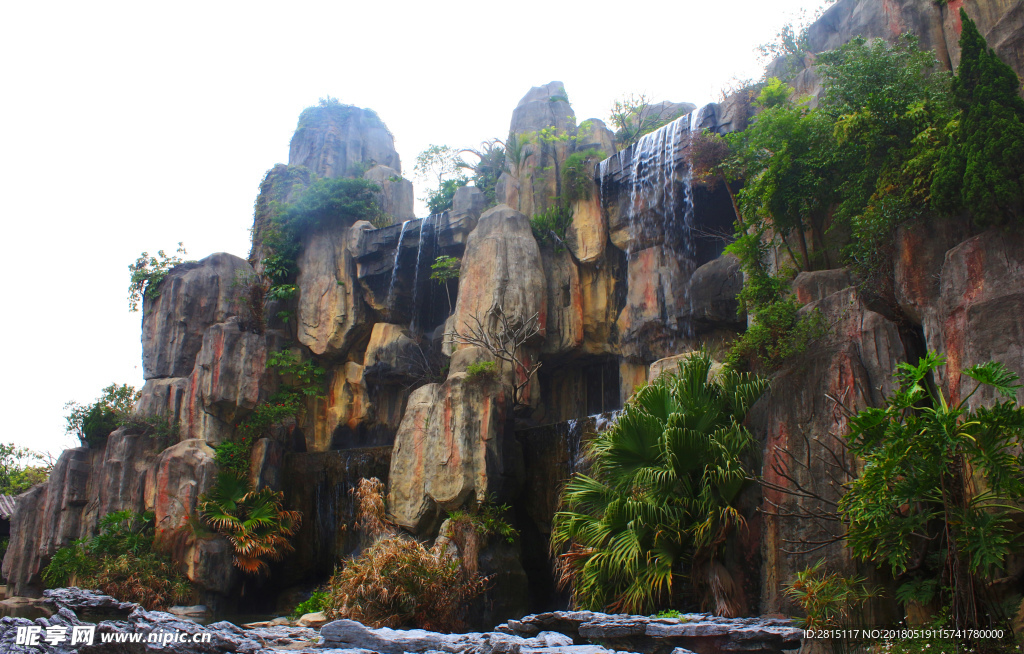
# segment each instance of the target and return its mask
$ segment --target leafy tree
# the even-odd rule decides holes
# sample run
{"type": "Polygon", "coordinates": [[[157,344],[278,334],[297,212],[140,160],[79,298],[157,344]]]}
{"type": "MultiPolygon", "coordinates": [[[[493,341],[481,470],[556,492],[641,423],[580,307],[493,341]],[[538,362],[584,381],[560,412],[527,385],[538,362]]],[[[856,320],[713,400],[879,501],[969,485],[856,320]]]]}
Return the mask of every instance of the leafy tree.
{"type": "Polygon", "coordinates": [[[469,180],[461,171],[468,166],[460,156],[459,151],[446,145],[439,145],[431,144],[428,148],[420,153],[417,157],[414,170],[418,178],[424,180],[435,180],[437,185],[436,189],[428,190],[426,201],[432,214],[439,213],[450,208],[454,195],[458,188],[465,185],[469,180]]]}
{"type": "Polygon", "coordinates": [[[160,250],[155,257],[151,256],[146,252],[142,253],[135,263],[129,265],[130,275],[130,281],[128,298],[130,311],[136,312],[145,298],[155,298],[159,296],[158,285],[171,269],[185,261],[180,255],[188,254],[180,241],[175,256],[168,256],[164,250],[160,250]]]}
{"type": "Polygon", "coordinates": [[[131,412],[142,393],[132,386],[125,384],[119,385],[115,383],[102,389],[102,394],[93,404],[85,405],[72,401],[65,404],[64,408],[68,412],[65,416],[67,433],[79,438],[83,445],[94,446],[101,444],[109,434],[120,426],[132,422],[131,412]]]}
{"type": "Polygon", "coordinates": [[[1014,71],[989,48],[974,23],[961,7],[962,30],[960,39],[961,59],[953,85],[953,94],[959,113],[958,120],[950,124],[951,144],[942,155],[931,188],[937,209],[951,213],[966,209],[979,225],[993,225],[1019,221],[1024,217],[1024,102],[1019,95],[1019,81],[1014,71]]]}
{"type": "Polygon", "coordinates": [[[2,443],[0,447],[0,494],[9,495],[19,495],[37,484],[45,482],[53,465],[43,455],[24,447],[19,447],[12,444],[2,443]]]}
{"type": "Polygon", "coordinates": [[[646,613],[678,603],[685,568],[705,607],[723,615],[737,615],[740,609],[728,591],[731,579],[720,559],[727,539],[746,524],[735,503],[748,475],[742,460],[751,451],[752,437],[743,424],[747,411],[766,386],[767,382],[729,370],[712,375],[711,357],[701,351],[681,364],[677,375],[665,375],[637,392],[610,430],[598,435],[588,446],[589,473],[573,475],[562,494],[562,510],[555,515],[552,531],[552,547],[569,547],[559,560],[563,583],[571,585],[574,603],[582,608],[646,613]]]}
{"type": "Polygon", "coordinates": [[[450,292],[448,289],[448,282],[459,278],[460,273],[461,261],[455,257],[442,255],[437,257],[431,267],[431,271],[430,279],[445,287],[449,305],[449,311],[453,310],[450,292]]]}
{"type": "Polygon", "coordinates": [[[609,112],[610,123],[616,128],[615,135],[620,147],[627,147],[638,141],[640,137],[657,129],[680,117],[682,113],[678,111],[674,111],[666,104],[652,102],[649,96],[643,93],[626,95],[615,101],[609,112]]]}
{"type": "Polygon", "coordinates": [[[896,376],[898,386],[883,408],[867,408],[850,417],[849,450],[863,462],[863,471],[839,502],[839,514],[848,522],[847,541],[855,557],[885,566],[908,582],[936,577],[947,590],[957,628],[968,628],[982,625],[982,598],[986,582],[996,578],[1014,547],[1013,517],[1019,516],[1024,495],[1024,458],[1019,455],[1019,444],[1024,432],[1024,412],[1013,400],[1019,377],[995,361],[961,370],[962,379],[974,379],[975,387],[958,400],[947,397],[930,382],[933,374],[946,360],[931,351],[916,364],[900,363],[896,376]],[[989,407],[971,409],[968,402],[985,386],[1002,398],[989,407]],[[922,556],[923,551],[932,552],[936,557],[922,556]]]}
{"type": "Polygon", "coordinates": [[[204,520],[227,538],[234,550],[234,564],[244,572],[252,575],[269,572],[268,560],[281,560],[285,554],[294,550],[288,538],[296,533],[301,522],[301,513],[283,509],[283,493],[268,488],[252,491],[246,479],[231,472],[222,472],[213,488],[200,498],[199,511],[204,520]]]}
{"type": "Polygon", "coordinates": [[[496,202],[496,185],[502,173],[508,170],[504,144],[498,139],[492,139],[481,143],[480,149],[465,148],[458,152],[463,153],[470,153],[478,158],[478,162],[474,165],[463,163],[462,167],[473,171],[472,183],[482,191],[486,197],[488,206],[493,206],[496,202]]]}
{"type": "Polygon", "coordinates": [[[442,181],[437,190],[428,190],[427,193],[426,203],[431,214],[439,214],[450,209],[453,205],[454,196],[458,189],[467,185],[469,179],[461,175],[459,177],[442,181]]]}

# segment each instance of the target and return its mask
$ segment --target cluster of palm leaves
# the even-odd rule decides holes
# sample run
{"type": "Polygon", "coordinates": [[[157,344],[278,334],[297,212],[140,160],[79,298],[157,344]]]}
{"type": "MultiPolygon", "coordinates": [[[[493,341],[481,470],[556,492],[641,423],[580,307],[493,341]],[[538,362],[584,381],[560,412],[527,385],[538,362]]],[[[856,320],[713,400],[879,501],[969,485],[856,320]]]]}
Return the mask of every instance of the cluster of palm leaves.
{"type": "Polygon", "coordinates": [[[294,549],[288,539],[298,531],[301,520],[300,512],[283,509],[283,493],[267,488],[253,491],[246,479],[231,472],[219,474],[217,484],[200,500],[199,509],[202,518],[230,542],[234,550],[234,564],[247,574],[257,574],[269,572],[268,560],[279,560],[294,549]]]}
{"type": "Polygon", "coordinates": [[[611,429],[597,436],[588,446],[589,471],[573,475],[562,494],[562,510],[555,515],[551,548],[564,552],[559,558],[561,582],[572,589],[574,603],[581,608],[646,613],[677,604],[688,576],[704,607],[724,616],[739,613],[730,578],[719,557],[728,537],[746,523],[734,504],[749,474],[742,461],[750,453],[753,439],[743,424],[748,409],[764,390],[766,381],[726,369],[711,375],[713,361],[705,351],[686,358],[675,375],[665,375],[636,393],[611,429]]]}

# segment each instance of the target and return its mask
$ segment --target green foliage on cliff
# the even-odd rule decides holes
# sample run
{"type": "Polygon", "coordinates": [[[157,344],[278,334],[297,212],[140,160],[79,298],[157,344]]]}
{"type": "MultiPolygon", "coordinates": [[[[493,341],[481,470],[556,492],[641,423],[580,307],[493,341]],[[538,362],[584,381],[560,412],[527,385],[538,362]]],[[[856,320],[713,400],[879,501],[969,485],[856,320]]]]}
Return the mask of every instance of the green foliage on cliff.
{"type": "Polygon", "coordinates": [[[615,101],[609,112],[609,118],[612,125],[616,128],[615,133],[616,141],[622,149],[635,143],[644,135],[650,133],[682,116],[682,112],[670,110],[655,103],[645,94],[629,94],[615,101]]]}
{"type": "Polygon", "coordinates": [[[889,568],[899,580],[912,583],[937,578],[931,590],[943,593],[944,605],[952,605],[957,627],[975,627],[987,622],[982,613],[985,591],[993,580],[1004,577],[1009,555],[1018,549],[1015,522],[1021,516],[1024,497],[1024,460],[1018,448],[1024,433],[1024,410],[1013,401],[1020,386],[1018,376],[996,361],[963,369],[959,397],[948,397],[932,383],[933,376],[946,360],[931,351],[916,364],[900,363],[895,378],[897,386],[884,407],[864,409],[850,418],[849,451],[864,463],[860,476],[850,483],[837,508],[847,525],[847,542],[856,557],[889,568]],[[971,408],[969,401],[983,389],[997,400],[990,407],[971,408]]]}
{"type": "Polygon", "coordinates": [[[735,341],[728,354],[727,363],[735,370],[750,370],[769,374],[781,367],[789,357],[803,353],[814,339],[824,335],[827,328],[819,312],[800,313],[800,303],[787,295],[788,277],[784,274],[774,274],[770,271],[767,240],[762,230],[741,234],[725,251],[738,257],[744,274],[744,285],[739,295],[740,311],[750,314],[753,319],[747,330],[735,341]]]}
{"type": "Polygon", "coordinates": [[[723,543],[746,523],[735,504],[749,474],[742,461],[752,450],[753,439],[743,424],[748,409],[764,390],[766,382],[729,370],[711,374],[711,358],[704,352],[695,354],[682,363],[677,375],[664,375],[635,394],[612,427],[595,438],[587,447],[588,473],[575,473],[564,490],[561,509],[555,516],[552,529],[552,548],[569,548],[558,558],[563,584],[571,586],[574,603],[581,608],[649,614],[655,610],[678,605],[683,583],[690,583],[706,608],[725,615],[736,615],[743,609],[734,605],[735,598],[714,589],[731,587],[728,570],[722,565],[723,543]],[[689,571],[688,579],[682,575],[684,564],[689,571]]]}
{"type": "Polygon", "coordinates": [[[47,480],[52,464],[47,461],[46,457],[25,447],[18,447],[13,444],[1,443],[0,448],[0,494],[15,496],[27,491],[32,487],[47,480]]]}
{"type": "Polygon", "coordinates": [[[132,423],[131,411],[142,394],[132,386],[125,384],[119,385],[115,383],[102,389],[102,394],[93,404],[83,405],[73,401],[68,402],[63,406],[67,412],[65,416],[67,433],[79,438],[83,445],[95,447],[103,443],[109,434],[120,426],[132,423]]]}
{"type": "Polygon", "coordinates": [[[932,187],[936,208],[950,213],[965,211],[981,226],[1020,222],[1024,217],[1024,102],[1019,95],[1020,83],[1014,71],[989,48],[974,23],[961,7],[960,15],[963,28],[960,37],[961,59],[953,85],[953,94],[959,113],[958,120],[950,126],[951,144],[942,154],[932,187]]]}
{"type": "Polygon", "coordinates": [[[574,153],[568,156],[561,171],[562,179],[562,197],[569,203],[589,198],[593,189],[592,175],[588,174],[587,165],[593,161],[598,161],[604,158],[604,153],[597,149],[591,148],[586,150],[574,153]]]}
{"type": "Polygon", "coordinates": [[[428,190],[426,201],[429,210],[432,215],[439,214],[452,208],[454,196],[458,189],[467,185],[469,179],[461,175],[459,177],[442,181],[436,190],[428,190]]]}
{"type": "Polygon", "coordinates": [[[129,265],[130,275],[130,281],[128,298],[130,311],[137,311],[145,298],[154,299],[159,296],[158,286],[170,269],[186,261],[180,255],[188,254],[180,241],[175,255],[171,256],[167,255],[164,250],[160,250],[155,257],[143,252],[135,263],[129,265]]]}
{"type": "Polygon", "coordinates": [[[537,212],[530,218],[530,222],[533,234],[539,245],[552,245],[557,253],[563,249],[567,231],[572,219],[572,209],[562,198],[557,198],[547,209],[537,212]]]}
{"type": "Polygon", "coordinates": [[[193,592],[189,582],[166,557],[153,549],[154,530],[152,513],[141,514],[128,511],[117,511],[104,516],[99,523],[99,534],[93,537],[80,539],[58,550],[42,573],[42,580],[50,587],[62,587],[72,583],[83,588],[94,588],[124,601],[136,602],[148,609],[164,609],[171,605],[191,601],[193,592]]]}
{"type": "Polygon", "coordinates": [[[323,395],[326,371],[313,360],[302,360],[289,349],[270,353],[267,359],[267,368],[276,370],[281,380],[281,389],[267,400],[259,403],[236,426],[236,439],[219,444],[216,448],[216,462],[221,470],[243,475],[248,473],[252,448],[257,440],[267,435],[272,427],[301,416],[305,410],[309,400],[323,395]]]}

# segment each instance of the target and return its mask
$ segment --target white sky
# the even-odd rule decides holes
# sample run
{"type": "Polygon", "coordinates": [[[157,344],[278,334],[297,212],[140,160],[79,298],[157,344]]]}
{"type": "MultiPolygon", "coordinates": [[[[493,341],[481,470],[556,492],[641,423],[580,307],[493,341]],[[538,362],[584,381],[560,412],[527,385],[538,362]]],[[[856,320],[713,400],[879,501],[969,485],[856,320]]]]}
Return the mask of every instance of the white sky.
{"type": "Polygon", "coordinates": [[[4,314],[0,326],[6,364],[0,380],[0,440],[54,452],[77,443],[64,433],[63,404],[69,400],[91,403],[110,382],[141,384],[140,314],[127,312],[127,267],[142,251],[173,250],[180,240],[196,260],[219,250],[246,257],[253,205],[264,171],[287,158],[289,140],[301,110],[327,95],[376,111],[395,135],[405,176],[411,178],[415,155],[432,143],[464,147],[507,134],[512,109],[531,86],[562,80],[578,119],[604,118],[613,100],[628,92],[645,92],[655,100],[711,102],[731,79],[760,76],[754,47],[768,40],[802,8],[816,9],[814,0],[649,1],[640,3],[474,2],[57,2],[8,0],[0,5],[0,220],[5,238],[0,270],[4,314]]]}

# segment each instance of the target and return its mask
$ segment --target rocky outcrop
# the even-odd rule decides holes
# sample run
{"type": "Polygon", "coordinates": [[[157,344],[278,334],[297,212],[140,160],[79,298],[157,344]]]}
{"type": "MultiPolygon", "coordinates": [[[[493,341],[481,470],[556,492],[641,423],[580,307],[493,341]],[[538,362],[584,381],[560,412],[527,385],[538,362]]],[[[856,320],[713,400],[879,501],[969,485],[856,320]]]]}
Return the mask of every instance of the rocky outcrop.
{"type": "Polygon", "coordinates": [[[630,615],[611,615],[586,611],[535,614],[505,623],[488,633],[442,634],[421,630],[371,629],[353,620],[340,620],[329,623],[320,630],[324,646],[361,649],[388,654],[401,654],[405,652],[494,653],[522,654],[563,653],[589,654],[608,650],[582,643],[599,643],[614,651],[662,654],[689,652],[717,652],[740,651],[764,654],[775,654],[800,648],[803,632],[787,620],[743,618],[736,619],[720,618],[706,614],[686,614],[678,618],[658,618],[630,615]]]}
{"type": "Polygon", "coordinates": [[[253,273],[252,267],[244,260],[226,253],[216,253],[198,262],[182,264],[170,270],[157,287],[158,296],[146,298],[143,305],[142,342],[143,350],[142,359],[144,379],[186,377],[192,372],[207,327],[241,313],[241,294],[238,281],[253,273]]]}
{"type": "Polygon", "coordinates": [[[339,356],[344,354],[355,340],[368,332],[368,311],[356,283],[355,264],[348,247],[349,233],[345,225],[320,230],[307,237],[297,261],[298,275],[296,282],[298,289],[297,333],[298,341],[316,355],[339,356]]]}
{"type": "MultiPolygon", "coordinates": [[[[966,367],[991,361],[1001,362],[1017,375],[1024,375],[1024,327],[1020,318],[1024,313],[1024,239],[1017,233],[992,229],[969,239],[949,250],[945,255],[938,282],[939,292],[937,302],[924,313],[924,334],[929,347],[946,355],[947,365],[940,371],[939,380],[954,403],[958,402],[974,389],[975,381],[960,374],[966,367]]],[[[996,398],[991,388],[982,388],[968,401],[971,407],[991,404],[996,398]]],[[[1024,402],[1024,389],[1017,389],[1017,403],[1024,402]]]]}
{"type": "Polygon", "coordinates": [[[518,166],[514,165],[510,175],[499,186],[498,202],[507,204],[527,215],[533,215],[549,207],[553,198],[560,196],[561,187],[560,170],[570,152],[569,138],[577,132],[575,115],[569,103],[564,86],[561,82],[551,82],[545,85],[532,88],[520,101],[513,113],[510,126],[510,133],[514,133],[521,141],[526,141],[524,159],[518,166]]]}
{"type": "Polygon", "coordinates": [[[264,245],[265,230],[270,226],[273,216],[279,211],[281,206],[294,202],[313,181],[309,170],[303,166],[290,166],[283,164],[277,164],[267,172],[259,188],[259,193],[255,202],[254,221],[252,231],[252,245],[248,261],[257,272],[262,272],[262,261],[267,254],[264,245]]]}
{"type": "Polygon", "coordinates": [[[415,218],[413,209],[414,205],[414,192],[412,182],[401,177],[399,171],[384,165],[378,165],[371,168],[364,174],[364,178],[373,182],[380,186],[381,190],[377,195],[377,201],[382,211],[392,218],[392,223],[394,224],[415,218]]]}
{"type": "Polygon", "coordinates": [[[506,433],[506,390],[494,374],[468,374],[466,368],[473,362],[489,360],[490,356],[478,348],[470,348],[453,355],[449,376],[443,384],[426,384],[411,394],[405,415],[397,433],[391,463],[388,507],[396,523],[418,534],[430,534],[438,527],[441,511],[459,509],[469,500],[492,496],[499,503],[510,496],[517,481],[517,456],[512,435],[506,433]]]}
{"type": "Polygon", "coordinates": [[[697,268],[689,278],[685,291],[685,306],[682,313],[683,319],[689,322],[692,329],[699,333],[706,332],[719,328],[742,329],[746,324],[746,317],[739,312],[739,303],[737,297],[743,286],[743,276],[738,259],[731,255],[723,255],[697,268]]]}
{"type": "Polygon", "coordinates": [[[543,338],[547,322],[547,292],[540,252],[526,216],[503,204],[484,212],[468,240],[462,264],[459,293],[454,315],[455,330],[462,330],[474,326],[477,319],[490,331],[496,328],[498,311],[513,321],[518,320],[524,321],[536,316],[540,329],[539,337],[543,338]]]}
{"type": "Polygon", "coordinates": [[[617,323],[621,353],[625,356],[639,360],[652,360],[670,354],[671,342],[678,337],[682,326],[679,320],[686,306],[686,285],[690,271],[685,270],[686,263],[661,246],[653,246],[631,255],[628,264],[628,273],[626,306],[620,314],[617,323]]]}
{"type": "Polygon", "coordinates": [[[578,268],[567,250],[556,252],[547,248],[541,251],[543,270],[547,283],[547,337],[541,350],[546,354],[563,354],[573,351],[581,345],[584,337],[583,308],[578,268]]]}
{"type": "Polygon", "coordinates": [[[335,178],[349,176],[362,164],[376,164],[392,168],[400,174],[401,170],[400,159],[394,147],[394,139],[383,122],[373,111],[342,104],[328,104],[327,106],[309,107],[300,116],[298,126],[291,140],[289,152],[289,165],[306,167],[318,177],[335,178]]]}
{"type": "Polygon", "coordinates": [[[237,423],[268,395],[273,380],[266,367],[268,352],[279,349],[284,340],[274,332],[259,334],[247,329],[238,317],[234,317],[224,322],[210,326],[204,334],[203,343],[188,381],[185,408],[181,418],[181,430],[184,437],[203,439],[215,444],[231,439],[237,423]]]}
{"type": "Polygon", "coordinates": [[[41,484],[18,496],[17,508],[11,518],[11,534],[7,552],[3,560],[2,574],[7,581],[9,595],[17,596],[29,596],[38,594],[41,569],[38,553],[41,536],[38,526],[38,517],[44,509],[47,496],[47,484],[41,484]]]}
{"type": "MultiPolygon", "coordinates": [[[[760,549],[764,560],[761,599],[761,613],[791,612],[794,608],[782,594],[782,585],[794,577],[795,573],[824,557],[830,569],[853,571],[849,552],[838,543],[806,554],[791,554],[810,549],[805,545],[833,537],[819,521],[779,517],[773,514],[827,509],[816,500],[788,495],[776,489],[793,488],[794,481],[820,494],[826,502],[838,499],[833,479],[841,484],[844,470],[831,466],[828,451],[820,448],[831,447],[843,461],[845,450],[831,439],[845,433],[847,414],[837,407],[833,398],[854,411],[870,406],[880,406],[893,388],[892,374],[897,364],[908,358],[896,325],[868,308],[854,287],[846,287],[808,304],[802,312],[819,312],[829,331],[772,377],[770,389],[753,408],[748,419],[763,446],[763,476],[770,487],[764,488],[764,515],[760,549]],[[811,460],[810,469],[802,463],[811,460]]],[[[803,284],[808,288],[825,288],[836,275],[832,270],[806,274],[803,284]]]]}

